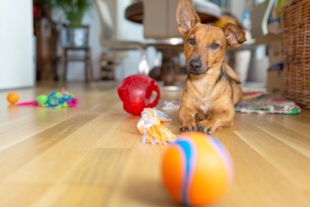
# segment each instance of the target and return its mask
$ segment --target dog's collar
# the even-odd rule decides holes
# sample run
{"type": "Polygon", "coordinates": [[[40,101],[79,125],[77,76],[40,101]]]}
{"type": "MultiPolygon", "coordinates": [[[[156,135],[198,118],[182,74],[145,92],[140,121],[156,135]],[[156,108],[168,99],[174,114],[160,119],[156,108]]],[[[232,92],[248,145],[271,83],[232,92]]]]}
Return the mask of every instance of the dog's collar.
{"type": "Polygon", "coordinates": [[[225,64],[223,60],[221,67],[221,71],[219,76],[214,86],[216,86],[216,84],[222,80],[224,80],[228,82],[230,87],[231,87],[232,94],[231,98],[233,98],[234,94],[234,92],[230,81],[229,80],[228,74],[226,72],[225,67],[224,63],[225,64]]]}
{"type": "Polygon", "coordinates": [[[220,81],[224,79],[224,80],[228,80],[226,71],[225,70],[224,65],[224,61],[222,61],[221,70],[219,75],[216,81],[215,85],[220,81]]]}

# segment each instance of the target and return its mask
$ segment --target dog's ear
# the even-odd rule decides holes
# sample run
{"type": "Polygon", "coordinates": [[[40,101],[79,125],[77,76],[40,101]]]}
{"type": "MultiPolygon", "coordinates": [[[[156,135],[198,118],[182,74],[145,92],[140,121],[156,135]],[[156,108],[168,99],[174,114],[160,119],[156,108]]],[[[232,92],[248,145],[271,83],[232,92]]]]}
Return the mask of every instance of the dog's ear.
{"type": "Polygon", "coordinates": [[[231,23],[227,23],[221,27],[223,31],[229,46],[232,47],[236,47],[241,45],[242,43],[246,41],[246,35],[245,31],[244,31],[235,25],[231,23]]]}
{"type": "Polygon", "coordinates": [[[190,0],[180,0],[177,7],[176,16],[177,21],[178,25],[178,29],[180,33],[184,36],[186,36],[189,31],[198,23],[200,23],[200,19],[193,6],[190,0]]]}

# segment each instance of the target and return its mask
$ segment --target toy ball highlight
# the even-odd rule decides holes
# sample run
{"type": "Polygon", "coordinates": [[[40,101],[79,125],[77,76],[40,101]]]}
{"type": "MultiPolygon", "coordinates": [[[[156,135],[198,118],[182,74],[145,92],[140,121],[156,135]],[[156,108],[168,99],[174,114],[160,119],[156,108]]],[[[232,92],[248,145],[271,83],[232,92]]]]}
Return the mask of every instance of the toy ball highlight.
{"type": "Polygon", "coordinates": [[[198,132],[189,132],[179,135],[177,141],[169,147],[164,156],[162,164],[162,173],[163,183],[168,192],[175,201],[187,206],[200,206],[214,203],[224,196],[231,186],[233,179],[233,165],[229,154],[225,147],[218,140],[211,136],[198,132]]]}
{"type": "Polygon", "coordinates": [[[15,92],[12,92],[8,94],[7,97],[8,103],[9,101],[12,105],[13,104],[17,103],[19,99],[19,95],[15,92]]]}

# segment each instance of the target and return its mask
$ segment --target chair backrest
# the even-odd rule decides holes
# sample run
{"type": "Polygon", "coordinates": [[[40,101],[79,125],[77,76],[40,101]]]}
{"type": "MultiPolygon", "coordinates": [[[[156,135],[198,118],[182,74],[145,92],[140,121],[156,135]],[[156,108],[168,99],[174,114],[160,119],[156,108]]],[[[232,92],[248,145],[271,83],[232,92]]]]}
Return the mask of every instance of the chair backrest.
{"type": "Polygon", "coordinates": [[[111,14],[109,10],[108,5],[105,0],[95,0],[100,17],[102,25],[102,35],[104,39],[112,39],[113,35],[113,22],[111,14]]]}
{"type": "Polygon", "coordinates": [[[182,37],[178,31],[176,19],[176,10],[179,0],[143,0],[143,5],[144,15],[143,19],[144,31],[144,36],[146,39],[150,38],[157,39],[161,39],[178,37],[182,37]]]}
{"type": "Polygon", "coordinates": [[[254,39],[261,37],[267,34],[268,32],[268,20],[270,13],[271,15],[272,8],[274,4],[275,0],[269,0],[268,1],[264,1],[264,2],[259,4],[255,7],[253,9],[251,13],[251,23],[252,21],[251,30],[251,34],[254,39]]]}

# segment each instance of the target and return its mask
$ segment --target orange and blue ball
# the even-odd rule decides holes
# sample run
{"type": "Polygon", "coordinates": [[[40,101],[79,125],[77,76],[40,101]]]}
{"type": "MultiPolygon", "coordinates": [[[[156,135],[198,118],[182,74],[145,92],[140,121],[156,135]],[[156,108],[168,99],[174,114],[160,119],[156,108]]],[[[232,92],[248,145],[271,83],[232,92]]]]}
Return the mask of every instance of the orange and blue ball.
{"type": "Polygon", "coordinates": [[[200,206],[214,203],[222,198],[227,192],[232,184],[234,171],[230,155],[227,150],[220,141],[213,137],[199,132],[188,132],[180,135],[175,143],[171,145],[165,154],[162,163],[162,176],[164,185],[173,199],[177,202],[187,206],[200,206]]]}

